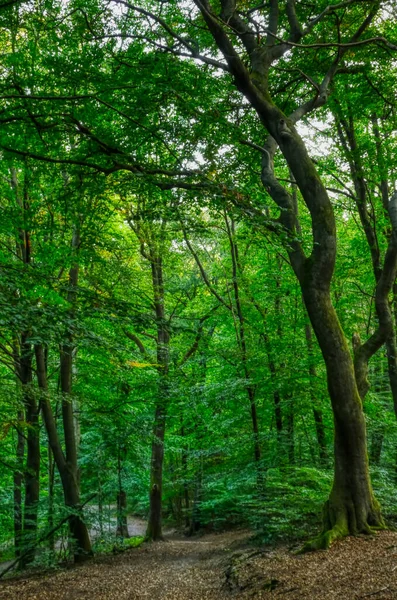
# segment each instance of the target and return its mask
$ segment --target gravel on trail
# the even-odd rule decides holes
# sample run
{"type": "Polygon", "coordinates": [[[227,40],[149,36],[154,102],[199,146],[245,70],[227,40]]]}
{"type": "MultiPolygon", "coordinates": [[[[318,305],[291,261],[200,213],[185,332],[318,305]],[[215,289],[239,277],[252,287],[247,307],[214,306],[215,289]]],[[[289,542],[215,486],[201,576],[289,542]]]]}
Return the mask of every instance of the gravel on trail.
{"type": "Polygon", "coordinates": [[[361,536],[337,542],[329,551],[296,556],[284,546],[259,549],[248,544],[250,534],[246,531],[235,531],[192,538],[186,538],[173,534],[163,543],[144,544],[140,547],[114,556],[98,557],[82,566],[65,570],[0,581],[0,600],[223,600],[259,598],[297,600],[397,600],[397,532],[381,532],[373,536],[361,536]]]}

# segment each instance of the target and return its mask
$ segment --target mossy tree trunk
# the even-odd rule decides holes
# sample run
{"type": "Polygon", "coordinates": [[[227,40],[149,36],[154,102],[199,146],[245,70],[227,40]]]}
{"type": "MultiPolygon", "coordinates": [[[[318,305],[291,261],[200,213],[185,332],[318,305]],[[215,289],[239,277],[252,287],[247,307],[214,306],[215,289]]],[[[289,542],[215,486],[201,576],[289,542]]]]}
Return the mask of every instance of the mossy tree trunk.
{"type": "Polygon", "coordinates": [[[347,343],[331,301],[329,293],[309,288],[303,290],[307,309],[326,364],[328,388],[333,411],[335,436],[334,441],[334,453],[335,465],[333,486],[329,498],[324,507],[324,534],[307,545],[307,549],[327,546],[336,538],[347,534],[368,533],[371,527],[384,527],[379,505],[373,494],[369,473],[367,453],[365,420],[362,408],[362,403],[356,384],[353,361],[347,343]]]}

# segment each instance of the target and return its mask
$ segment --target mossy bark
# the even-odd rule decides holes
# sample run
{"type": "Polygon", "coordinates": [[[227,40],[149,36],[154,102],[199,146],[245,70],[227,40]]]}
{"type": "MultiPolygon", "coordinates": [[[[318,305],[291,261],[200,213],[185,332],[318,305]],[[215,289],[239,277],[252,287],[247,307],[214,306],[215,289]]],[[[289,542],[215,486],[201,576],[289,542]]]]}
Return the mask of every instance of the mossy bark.
{"type": "Polygon", "coordinates": [[[328,293],[308,288],[304,293],[305,302],[318,340],[323,354],[327,370],[328,388],[334,416],[334,426],[335,430],[334,447],[335,468],[333,485],[329,498],[324,507],[323,520],[323,531],[320,536],[306,545],[305,550],[315,549],[328,547],[334,540],[350,534],[369,533],[375,528],[384,528],[385,524],[381,515],[380,507],[374,496],[369,475],[366,434],[366,428],[361,399],[356,384],[353,362],[347,343],[328,293]]]}

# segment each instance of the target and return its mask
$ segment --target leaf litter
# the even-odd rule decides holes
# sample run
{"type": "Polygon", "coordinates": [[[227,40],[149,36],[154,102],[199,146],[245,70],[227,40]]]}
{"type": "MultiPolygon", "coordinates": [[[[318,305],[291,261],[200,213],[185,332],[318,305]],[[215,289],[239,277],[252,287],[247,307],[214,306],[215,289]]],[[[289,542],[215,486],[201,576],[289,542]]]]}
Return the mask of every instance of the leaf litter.
{"type": "Polygon", "coordinates": [[[380,532],[373,536],[350,537],[334,544],[330,550],[297,556],[285,546],[256,548],[249,544],[250,533],[242,530],[191,538],[174,535],[168,537],[167,542],[146,544],[114,556],[98,557],[82,566],[59,571],[8,579],[0,583],[0,600],[212,600],[265,598],[295,600],[397,600],[397,532],[380,532]]]}

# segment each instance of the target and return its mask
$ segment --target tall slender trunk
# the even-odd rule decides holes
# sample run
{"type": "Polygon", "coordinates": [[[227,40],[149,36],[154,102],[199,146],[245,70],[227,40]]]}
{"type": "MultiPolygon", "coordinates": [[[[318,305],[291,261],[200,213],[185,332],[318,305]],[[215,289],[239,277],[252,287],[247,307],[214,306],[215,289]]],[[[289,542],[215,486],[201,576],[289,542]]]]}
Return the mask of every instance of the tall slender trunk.
{"type": "MultiPolygon", "coordinates": [[[[200,451],[193,460],[194,477],[193,494],[189,535],[196,533],[201,528],[201,504],[203,493],[203,484],[204,462],[202,453],[200,451]]],[[[205,348],[198,361],[199,369],[198,377],[199,387],[195,396],[196,402],[200,403],[201,398],[205,385],[207,374],[207,367],[206,350],[205,348]]],[[[195,421],[195,434],[197,447],[201,450],[202,444],[203,430],[199,427],[199,423],[195,421]]],[[[213,327],[207,339],[207,349],[210,338],[216,328],[213,327]]]]}
{"type": "Polygon", "coordinates": [[[118,479],[118,489],[116,501],[117,501],[117,526],[116,535],[120,537],[127,538],[129,537],[128,525],[127,520],[127,496],[125,490],[123,490],[122,481],[122,468],[121,449],[119,443],[118,448],[118,459],[117,463],[118,479]]]}
{"type": "Polygon", "coordinates": [[[183,440],[182,452],[181,459],[183,482],[183,491],[184,507],[185,527],[188,531],[190,524],[190,514],[189,516],[190,504],[189,488],[188,479],[188,448],[185,439],[185,429],[182,424],[181,431],[181,436],[183,440]]]}
{"type": "Polygon", "coordinates": [[[117,496],[117,536],[124,538],[129,538],[129,534],[127,520],[127,496],[125,490],[119,489],[117,496]]]}
{"type": "MultiPolygon", "coordinates": [[[[294,419],[295,421],[293,392],[284,392],[283,411],[283,416],[284,424],[281,422],[281,430],[277,429],[280,434],[282,430],[284,435],[279,435],[278,439],[280,452],[283,462],[285,454],[288,466],[294,465],[295,459],[294,419]]],[[[276,285],[277,291],[275,299],[275,311],[277,322],[277,338],[280,343],[283,338],[283,326],[281,284],[281,278],[282,262],[279,257],[277,260],[278,273],[276,279],[276,285]]],[[[279,377],[284,372],[286,367],[285,362],[281,360],[279,364],[279,377]]],[[[280,393],[277,389],[278,398],[280,405],[280,418],[282,418],[281,412],[281,400],[280,393]]],[[[274,375],[276,375],[274,366],[274,375]]]]}
{"type": "MultiPolygon", "coordinates": [[[[65,504],[71,510],[72,514],[69,520],[69,525],[71,536],[76,546],[75,561],[81,561],[92,554],[91,544],[88,532],[80,507],[80,474],[78,464],[78,459],[74,412],[73,413],[72,380],[73,354],[75,349],[72,332],[68,330],[64,342],[61,346],[60,357],[60,385],[62,396],[62,422],[63,426],[66,462],[60,472],[64,490],[65,504]]],[[[80,245],[80,232],[79,225],[76,225],[73,232],[71,249],[72,255],[72,264],[69,271],[69,275],[67,300],[71,306],[70,317],[74,317],[75,307],[77,296],[77,289],[79,270],[77,259],[78,250],[80,245]]]]}
{"type": "MultiPolygon", "coordinates": [[[[22,497],[23,475],[24,449],[25,448],[24,437],[19,426],[16,429],[17,438],[16,449],[16,468],[13,477],[13,489],[14,511],[14,540],[15,556],[18,557],[21,552],[21,548],[23,528],[22,497]]],[[[18,423],[22,423],[24,420],[24,416],[23,411],[19,410],[17,415],[18,423]]]]}
{"type": "MultiPolygon", "coordinates": [[[[371,464],[379,465],[381,457],[382,450],[386,427],[385,421],[381,417],[376,423],[372,423],[371,432],[371,438],[370,451],[369,455],[371,464]]],[[[373,378],[374,380],[374,392],[376,396],[388,392],[387,386],[385,387],[383,368],[383,356],[379,355],[374,366],[373,378]]]]}
{"type": "Polygon", "coordinates": [[[386,341],[387,361],[388,369],[388,373],[390,388],[392,395],[394,411],[397,418],[397,351],[396,334],[395,329],[396,325],[393,322],[393,331],[389,336],[386,341]]]}
{"type": "Polygon", "coordinates": [[[32,388],[32,349],[31,345],[28,341],[28,334],[24,333],[21,339],[20,372],[22,387],[23,400],[25,407],[25,417],[27,425],[27,452],[25,470],[25,495],[23,525],[23,532],[24,544],[33,547],[29,553],[25,553],[20,563],[21,568],[25,567],[33,561],[35,556],[35,544],[37,533],[38,507],[39,499],[40,449],[39,408],[37,404],[35,395],[32,388]]]}
{"type": "Polygon", "coordinates": [[[158,395],[155,410],[153,433],[151,465],[150,500],[150,507],[149,518],[146,535],[148,539],[155,541],[163,539],[162,528],[162,490],[163,478],[164,444],[167,410],[170,394],[170,385],[168,380],[169,362],[169,346],[170,338],[166,323],[162,259],[152,248],[150,258],[155,312],[157,331],[157,359],[159,380],[158,395]]]}
{"type": "Polygon", "coordinates": [[[98,513],[99,525],[100,535],[103,536],[104,532],[104,520],[103,499],[103,493],[101,481],[102,480],[98,479],[98,513]]]}
{"type": "Polygon", "coordinates": [[[49,397],[44,351],[41,345],[35,345],[36,367],[38,383],[41,392],[41,408],[50,446],[52,451],[57,468],[60,474],[64,497],[66,507],[72,512],[69,521],[69,525],[71,536],[75,543],[75,549],[74,558],[75,562],[81,562],[92,556],[92,549],[89,534],[80,507],[80,492],[76,469],[71,467],[62,449],[49,397]]]}
{"type": "Polygon", "coordinates": [[[249,402],[252,426],[253,444],[253,452],[257,470],[257,485],[259,491],[263,486],[263,475],[260,463],[261,459],[261,449],[257,411],[256,396],[256,387],[253,382],[249,366],[245,324],[245,319],[240,298],[239,275],[242,271],[239,259],[239,251],[235,235],[235,225],[233,219],[229,219],[225,212],[224,218],[228,235],[232,265],[232,283],[234,295],[234,301],[237,317],[237,322],[235,326],[237,341],[240,351],[242,367],[245,381],[246,390],[249,402]]]}
{"type": "MultiPolygon", "coordinates": [[[[16,373],[20,380],[21,384],[22,399],[25,407],[25,420],[27,424],[27,445],[25,472],[25,496],[23,520],[23,532],[24,544],[31,547],[31,551],[23,554],[19,566],[23,568],[32,562],[35,556],[35,544],[37,533],[38,506],[40,489],[39,485],[40,473],[40,443],[39,410],[32,388],[32,359],[33,355],[32,346],[29,340],[29,331],[25,331],[20,334],[19,354],[15,363],[16,373]]],[[[22,224],[18,232],[16,243],[16,252],[23,264],[27,267],[31,262],[31,241],[26,218],[29,208],[29,181],[25,171],[23,190],[20,189],[16,169],[11,168],[11,183],[19,209],[22,224]]],[[[19,353],[16,346],[14,352],[19,353]]]]}
{"type": "MultiPolygon", "coordinates": [[[[48,444],[48,527],[51,531],[54,526],[54,502],[55,480],[55,473],[53,456],[52,451],[48,444]]],[[[55,552],[55,538],[54,534],[51,534],[48,539],[48,543],[50,552],[53,553],[55,552]]]]}
{"type": "Polygon", "coordinates": [[[279,448],[281,446],[281,442],[283,430],[282,410],[281,405],[281,396],[279,391],[277,388],[277,372],[274,358],[268,335],[265,333],[264,338],[268,359],[268,364],[272,383],[274,388],[273,393],[274,412],[275,418],[276,427],[278,444],[279,448]]]}
{"type": "Polygon", "coordinates": [[[294,400],[292,393],[287,394],[285,399],[286,401],[286,438],[287,450],[288,462],[289,466],[295,465],[295,439],[294,435],[295,425],[294,400]]]}

